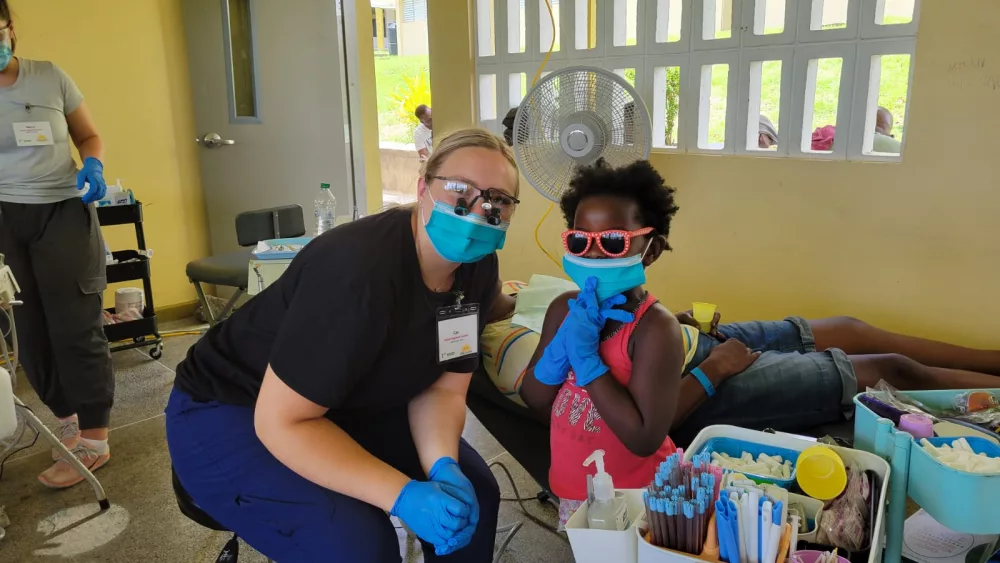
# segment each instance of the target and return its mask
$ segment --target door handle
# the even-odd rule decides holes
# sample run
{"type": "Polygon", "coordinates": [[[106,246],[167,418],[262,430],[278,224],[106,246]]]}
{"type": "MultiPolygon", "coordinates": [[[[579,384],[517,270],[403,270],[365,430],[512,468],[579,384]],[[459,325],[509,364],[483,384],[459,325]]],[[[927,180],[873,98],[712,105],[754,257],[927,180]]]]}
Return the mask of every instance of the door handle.
{"type": "Polygon", "coordinates": [[[222,139],[221,136],[216,133],[209,133],[200,139],[196,139],[196,142],[207,148],[214,148],[227,145],[235,145],[235,140],[222,139]]]}

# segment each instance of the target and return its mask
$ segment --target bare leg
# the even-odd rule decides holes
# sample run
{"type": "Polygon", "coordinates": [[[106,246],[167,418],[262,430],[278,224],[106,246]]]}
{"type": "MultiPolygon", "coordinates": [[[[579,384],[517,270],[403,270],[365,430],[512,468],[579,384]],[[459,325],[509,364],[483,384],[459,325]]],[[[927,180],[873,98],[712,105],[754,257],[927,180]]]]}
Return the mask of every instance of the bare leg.
{"type": "Polygon", "coordinates": [[[899,390],[971,389],[1000,387],[1000,377],[976,372],[925,366],[905,356],[897,354],[873,354],[871,355],[850,355],[849,358],[854,366],[859,388],[875,387],[880,379],[884,379],[899,390]]]}
{"type": "Polygon", "coordinates": [[[898,354],[908,357],[926,366],[1000,375],[1000,351],[972,349],[921,338],[892,333],[872,326],[860,320],[848,317],[832,317],[808,322],[813,331],[817,348],[822,351],[831,348],[839,348],[849,355],[898,354]]]}

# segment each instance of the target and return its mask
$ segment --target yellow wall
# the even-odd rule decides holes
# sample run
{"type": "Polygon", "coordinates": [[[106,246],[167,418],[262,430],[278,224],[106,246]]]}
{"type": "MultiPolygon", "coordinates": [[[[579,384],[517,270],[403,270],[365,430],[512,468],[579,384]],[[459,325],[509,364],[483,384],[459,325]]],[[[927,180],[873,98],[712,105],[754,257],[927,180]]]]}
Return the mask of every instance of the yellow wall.
{"type": "Polygon", "coordinates": [[[368,214],[382,208],[382,190],[381,169],[379,159],[379,132],[373,44],[370,39],[371,29],[371,22],[365,15],[372,11],[370,0],[355,0],[356,20],[356,33],[358,44],[358,69],[359,73],[358,88],[360,92],[360,100],[352,101],[361,103],[363,149],[365,158],[366,202],[368,214]]]}
{"type": "MultiPolygon", "coordinates": [[[[652,163],[678,191],[679,210],[670,239],[675,250],[650,269],[648,287],[673,309],[687,308],[692,300],[716,301],[728,320],[775,318],[791,314],[815,317],[842,314],[856,315],[886,328],[996,349],[1000,330],[1000,301],[993,300],[1000,273],[1000,233],[995,226],[1000,212],[1000,158],[995,133],[1000,130],[1000,3],[993,0],[923,1],[903,164],[828,162],[742,157],[653,154],[652,163]],[[983,68],[960,64],[971,59],[985,61],[983,68]]],[[[473,63],[470,33],[470,1],[436,0],[430,6],[430,72],[435,101],[435,125],[443,132],[473,124],[472,87],[473,63]]],[[[547,203],[525,184],[521,204],[500,260],[503,277],[523,279],[534,273],[556,274],[560,271],[533,245],[533,231],[547,203]]],[[[557,209],[542,228],[541,237],[551,252],[561,253],[558,234],[563,227],[557,209]]]]}
{"type": "Polygon", "coordinates": [[[399,55],[404,56],[409,56],[428,55],[429,41],[427,25],[422,21],[404,22],[400,19],[397,23],[397,38],[399,55]]]}
{"type": "MultiPolygon", "coordinates": [[[[177,0],[102,0],[93,3],[74,0],[16,0],[12,2],[20,56],[54,61],[70,74],[83,92],[106,146],[105,177],[110,184],[120,177],[124,186],[133,189],[145,206],[145,232],[148,246],[156,251],[152,261],[154,295],[157,308],[194,301],[195,293],[184,273],[186,262],[208,254],[204,198],[199,176],[190,89],[180,4],[177,0]]],[[[103,230],[112,249],[135,248],[134,231],[129,227],[108,227],[103,230]]]]}

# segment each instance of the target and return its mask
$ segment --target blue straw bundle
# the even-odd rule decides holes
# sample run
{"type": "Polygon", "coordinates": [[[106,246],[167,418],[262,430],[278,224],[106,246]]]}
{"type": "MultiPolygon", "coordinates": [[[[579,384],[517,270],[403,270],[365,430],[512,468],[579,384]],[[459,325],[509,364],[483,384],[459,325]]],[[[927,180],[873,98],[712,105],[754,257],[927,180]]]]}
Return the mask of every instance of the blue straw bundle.
{"type": "Polygon", "coordinates": [[[651,544],[696,555],[701,553],[707,531],[707,524],[713,512],[721,480],[721,468],[711,465],[710,454],[706,453],[695,455],[691,461],[683,461],[683,450],[679,450],[661,463],[644,495],[651,544]]]}

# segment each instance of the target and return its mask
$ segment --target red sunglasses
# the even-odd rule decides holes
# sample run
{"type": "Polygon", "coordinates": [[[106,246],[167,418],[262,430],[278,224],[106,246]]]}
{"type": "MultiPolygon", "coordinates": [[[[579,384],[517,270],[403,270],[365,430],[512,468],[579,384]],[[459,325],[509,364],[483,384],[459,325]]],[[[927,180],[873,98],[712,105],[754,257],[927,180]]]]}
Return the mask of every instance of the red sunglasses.
{"type": "Polygon", "coordinates": [[[564,232],[562,238],[566,252],[575,256],[582,256],[588,252],[595,240],[599,249],[608,257],[621,257],[629,251],[633,237],[648,235],[655,230],[651,226],[633,231],[619,230],[609,230],[594,232],[590,232],[572,229],[564,232]]]}

